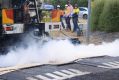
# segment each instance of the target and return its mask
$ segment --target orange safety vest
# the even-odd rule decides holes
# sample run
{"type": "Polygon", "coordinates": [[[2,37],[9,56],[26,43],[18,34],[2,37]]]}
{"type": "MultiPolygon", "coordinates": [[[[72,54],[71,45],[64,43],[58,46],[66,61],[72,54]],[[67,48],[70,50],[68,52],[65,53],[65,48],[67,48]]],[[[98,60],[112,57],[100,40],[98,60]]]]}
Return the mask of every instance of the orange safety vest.
{"type": "Polygon", "coordinates": [[[52,13],[52,22],[60,22],[60,17],[65,13],[61,10],[53,10],[52,13]]]}

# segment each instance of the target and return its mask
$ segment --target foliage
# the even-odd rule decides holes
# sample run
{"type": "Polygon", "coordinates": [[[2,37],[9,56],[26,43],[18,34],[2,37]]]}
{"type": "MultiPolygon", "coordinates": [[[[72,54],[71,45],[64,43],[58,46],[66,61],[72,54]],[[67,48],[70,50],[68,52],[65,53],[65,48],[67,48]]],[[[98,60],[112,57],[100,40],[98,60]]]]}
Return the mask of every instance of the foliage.
{"type": "Polygon", "coordinates": [[[78,5],[81,7],[88,7],[88,0],[78,0],[78,5]]]}
{"type": "Polygon", "coordinates": [[[56,7],[58,5],[62,6],[61,7],[61,9],[64,9],[65,5],[67,2],[67,0],[58,0],[60,1],[56,0],[51,0],[51,4],[55,6],[56,7]]]}
{"type": "MultiPolygon", "coordinates": [[[[86,7],[88,6],[88,0],[70,0],[70,1],[72,5],[77,4],[79,5],[77,6],[86,7]]],[[[61,8],[64,9],[65,5],[66,3],[67,5],[67,0],[51,0],[51,4],[55,5],[53,6],[60,5],[61,5],[61,8]]]]}
{"type": "Polygon", "coordinates": [[[95,30],[93,31],[97,30],[109,32],[115,32],[119,31],[119,26],[118,28],[119,24],[119,0],[99,0],[97,1],[93,1],[95,2],[95,6],[92,8],[91,25],[92,30],[95,30]]]}
{"type": "Polygon", "coordinates": [[[97,0],[99,1],[94,1],[95,6],[92,7],[91,18],[91,26],[92,30],[99,30],[99,26],[98,28],[99,22],[98,24],[99,18],[103,10],[104,6],[104,0],[97,0]]]}
{"type": "Polygon", "coordinates": [[[109,0],[106,4],[105,2],[105,6],[103,11],[100,17],[99,23],[100,29],[108,32],[112,32],[119,31],[119,1],[117,0],[109,0]]]}

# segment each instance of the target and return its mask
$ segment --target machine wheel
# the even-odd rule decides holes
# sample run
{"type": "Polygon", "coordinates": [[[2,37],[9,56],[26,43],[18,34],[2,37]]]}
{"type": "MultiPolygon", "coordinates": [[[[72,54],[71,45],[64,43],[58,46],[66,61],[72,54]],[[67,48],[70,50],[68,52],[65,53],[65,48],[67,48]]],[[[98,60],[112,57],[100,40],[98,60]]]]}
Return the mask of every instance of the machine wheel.
{"type": "Polygon", "coordinates": [[[85,13],[83,16],[83,19],[87,19],[88,17],[87,13],[86,15],[85,13]]]}

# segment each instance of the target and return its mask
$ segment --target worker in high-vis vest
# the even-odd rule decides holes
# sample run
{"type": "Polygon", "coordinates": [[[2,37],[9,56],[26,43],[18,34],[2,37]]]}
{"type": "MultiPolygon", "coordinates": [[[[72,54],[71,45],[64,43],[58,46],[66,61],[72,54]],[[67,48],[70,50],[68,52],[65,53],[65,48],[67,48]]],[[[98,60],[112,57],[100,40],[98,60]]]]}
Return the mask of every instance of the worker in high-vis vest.
{"type": "Polygon", "coordinates": [[[63,29],[65,28],[64,24],[62,20],[63,14],[64,16],[64,11],[60,9],[60,5],[57,5],[57,8],[53,10],[52,11],[52,22],[61,22],[63,29]]]}
{"type": "Polygon", "coordinates": [[[61,24],[63,28],[64,30],[65,28],[65,24],[64,26],[63,19],[64,11],[60,9],[60,5],[57,5],[57,9],[59,13],[58,16],[59,14],[61,24]]]}
{"type": "Polygon", "coordinates": [[[71,6],[73,5],[69,4],[66,4],[65,7],[65,14],[64,15],[67,27],[65,28],[69,31],[71,31],[71,26],[70,22],[72,11],[72,7],[71,6]]]}
{"type": "Polygon", "coordinates": [[[77,30],[80,30],[78,24],[78,15],[80,10],[79,9],[77,4],[74,5],[73,13],[72,17],[74,26],[73,31],[73,32],[77,32],[77,30]]]}

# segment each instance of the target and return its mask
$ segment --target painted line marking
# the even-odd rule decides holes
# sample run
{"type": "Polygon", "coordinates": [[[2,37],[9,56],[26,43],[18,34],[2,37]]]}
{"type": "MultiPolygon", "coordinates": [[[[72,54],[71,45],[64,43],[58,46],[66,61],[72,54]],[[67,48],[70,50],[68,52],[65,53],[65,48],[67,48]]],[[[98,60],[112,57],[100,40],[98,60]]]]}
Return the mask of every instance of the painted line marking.
{"type": "Polygon", "coordinates": [[[111,68],[119,68],[119,66],[116,66],[109,63],[102,63],[105,65],[109,66],[111,68]]]}
{"type": "Polygon", "coordinates": [[[61,77],[57,75],[51,73],[47,73],[44,75],[46,75],[53,78],[54,79],[60,79],[61,77]]]}
{"type": "Polygon", "coordinates": [[[81,75],[91,73],[89,72],[84,72],[74,69],[67,69],[73,72],[81,75]]]}
{"type": "Polygon", "coordinates": [[[119,68],[119,62],[116,61],[112,62],[102,63],[102,65],[98,65],[97,67],[106,68],[110,69],[114,69],[119,68]]]}
{"type": "Polygon", "coordinates": [[[119,62],[117,61],[115,61],[113,62],[119,64],[119,62]]]}
{"type": "Polygon", "coordinates": [[[104,63],[102,64],[113,68],[115,66],[113,65],[108,63],[104,63]]]}
{"type": "Polygon", "coordinates": [[[75,73],[77,73],[78,77],[80,75],[90,74],[90,72],[86,72],[85,70],[85,72],[74,69],[67,69],[75,73]]]}
{"type": "Polygon", "coordinates": [[[32,77],[27,77],[26,80],[39,80],[32,77]]]}
{"type": "Polygon", "coordinates": [[[37,78],[43,80],[52,80],[50,78],[40,75],[36,75],[38,76],[34,76],[37,78]]]}
{"type": "Polygon", "coordinates": [[[51,73],[45,73],[42,75],[38,75],[31,77],[25,78],[28,80],[38,80],[36,79],[41,80],[62,80],[70,78],[77,76],[86,75],[84,74],[88,74],[91,72],[84,72],[74,69],[65,69],[67,70],[63,70],[55,71],[51,73]]]}
{"type": "Polygon", "coordinates": [[[76,74],[67,70],[61,70],[62,72],[70,75],[73,75],[76,74]]]}
{"type": "Polygon", "coordinates": [[[111,68],[111,67],[100,65],[96,66],[102,68],[111,68]]]}
{"type": "Polygon", "coordinates": [[[115,66],[119,66],[119,64],[114,62],[109,62],[109,64],[111,64],[115,66]]]}
{"type": "Polygon", "coordinates": [[[63,77],[68,76],[68,75],[58,71],[54,71],[56,72],[52,72],[58,75],[63,77]]]}

